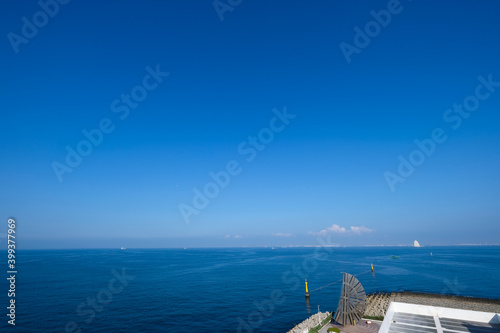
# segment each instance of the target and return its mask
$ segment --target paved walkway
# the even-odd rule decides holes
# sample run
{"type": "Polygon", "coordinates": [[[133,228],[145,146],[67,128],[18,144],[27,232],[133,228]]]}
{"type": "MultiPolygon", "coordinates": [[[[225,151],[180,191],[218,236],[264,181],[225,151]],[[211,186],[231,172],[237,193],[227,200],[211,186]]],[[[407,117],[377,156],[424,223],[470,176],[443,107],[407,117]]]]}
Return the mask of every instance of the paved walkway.
{"type": "Polygon", "coordinates": [[[348,326],[334,325],[330,323],[325,326],[319,333],[327,333],[328,328],[332,327],[336,327],[340,329],[342,333],[376,333],[379,331],[381,323],[372,321],[371,325],[366,324],[366,320],[362,320],[361,322],[354,326],[348,326]]]}

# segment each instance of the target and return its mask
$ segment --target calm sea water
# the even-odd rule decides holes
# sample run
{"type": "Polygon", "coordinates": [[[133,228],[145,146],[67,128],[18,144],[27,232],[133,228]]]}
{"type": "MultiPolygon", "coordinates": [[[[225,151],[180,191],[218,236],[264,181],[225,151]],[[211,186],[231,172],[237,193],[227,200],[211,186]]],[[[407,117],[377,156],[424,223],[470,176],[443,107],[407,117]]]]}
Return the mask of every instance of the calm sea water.
{"type": "MultiPolygon", "coordinates": [[[[317,310],[319,305],[321,311],[335,310],[340,292],[340,283],[312,292],[309,304],[304,299],[304,278],[308,279],[310,291],[341,279],[341,271],[356,274],[367,291],[412,291],[462,295],[500,299],[500,247],[456,247],[396,248],[380,247],[376,248],[336,248],[324,249],[304,248],[184,249],[68,250],[20,251],[17,258],[16,303],[16,327],[7,324],[7,279],[1,278],[0,287],[3,312],[0,331],[29,332],[169,332],[285,332],[317,310]],[[375,275],[369,273],[371,262],[375,267],[375,275]],[[390,259],[393,254],[401,259],[390,259]]],[[[2,275],[7,276],[5,267],[2,275]]]]}

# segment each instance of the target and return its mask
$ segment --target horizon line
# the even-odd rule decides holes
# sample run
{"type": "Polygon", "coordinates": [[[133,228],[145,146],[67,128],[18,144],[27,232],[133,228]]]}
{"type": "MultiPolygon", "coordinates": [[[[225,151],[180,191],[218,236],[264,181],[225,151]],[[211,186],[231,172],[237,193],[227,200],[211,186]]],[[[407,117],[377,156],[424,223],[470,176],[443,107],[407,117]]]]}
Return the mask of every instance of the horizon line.
{"type": "MultiPolygon", "coordinates": [[[[112,249],[124,251],[126,250],[155,249],[177,249],[181,250],[194,249],[242,249],[247,248],[262,249],[273,248],[271,249],[279,248],[283,249],[284,248],[355,248],[378,247],[406,247],[418,249],[434,247],[465,247],[500,246],[500,244],[453,244],[451,245],[441,244],[431,245],[416,247],[412,245],[325,245],[297,245],[251,246],[187,246],[165,247],[125,247],[125,249],[118,247],[86,247],[64,248],[53,248],[31,247],[17,249],[22,251],[27,250],[114,250],[112,249]]],[[[2,249],[1,251],[7,251],[7,249],[2,249]]]]}

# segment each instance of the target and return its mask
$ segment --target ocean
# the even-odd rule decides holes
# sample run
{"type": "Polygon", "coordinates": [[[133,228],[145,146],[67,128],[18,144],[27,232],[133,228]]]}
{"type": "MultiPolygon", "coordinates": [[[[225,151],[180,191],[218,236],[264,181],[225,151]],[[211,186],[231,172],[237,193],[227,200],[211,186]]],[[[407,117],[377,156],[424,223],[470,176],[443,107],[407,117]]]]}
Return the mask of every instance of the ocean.
{"type": "MultiPolygon", "coordinates": [[[[335,311],[342,283],[337,282],[322,289],[316,289],[340,280],[342,271],[356,275],[368,293],[376,291],[412,291],[500,299],[500,247],[476,246],[440,247],[284,248],[176,249],[139,249],[65,250],[20,250],[16,256],[17,270],[15,288],[15,327],[7,323],[9,281],[1,278],[0,287],[3,312],[0,332],[286,332],[316,311],[335,311]],[[304,281],[307,277],[311,299],[306,303],[304,281]],[[375,269],[374,275],[369,269],[372,262],[375,269]]],[[[3,275],[8,277],[6,263],[3,275]]]]}

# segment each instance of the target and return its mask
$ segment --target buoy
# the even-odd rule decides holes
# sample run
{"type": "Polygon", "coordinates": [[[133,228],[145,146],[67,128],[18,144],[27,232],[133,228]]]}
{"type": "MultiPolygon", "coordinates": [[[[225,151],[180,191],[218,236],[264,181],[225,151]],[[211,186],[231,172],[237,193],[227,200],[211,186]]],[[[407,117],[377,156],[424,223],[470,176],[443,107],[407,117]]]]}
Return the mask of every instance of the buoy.
{"type": "Polygon", "coordinates": [[[433,256],[432,252],[430,252],[430,255],[433,256]]]}
{"type": "Polygon", "coordinates": [[[305,289],[306,289],[305,293],[305,297],[308,298],[309,298],[310,294],[309,296],[308,287],[307,278],[305,281],[305,289]]]}
{"type": "Polygon", "coordinates": [[[372,262],[371,264],[371,270],[373,274],[374,272],[374,268],[372,262]]]}

